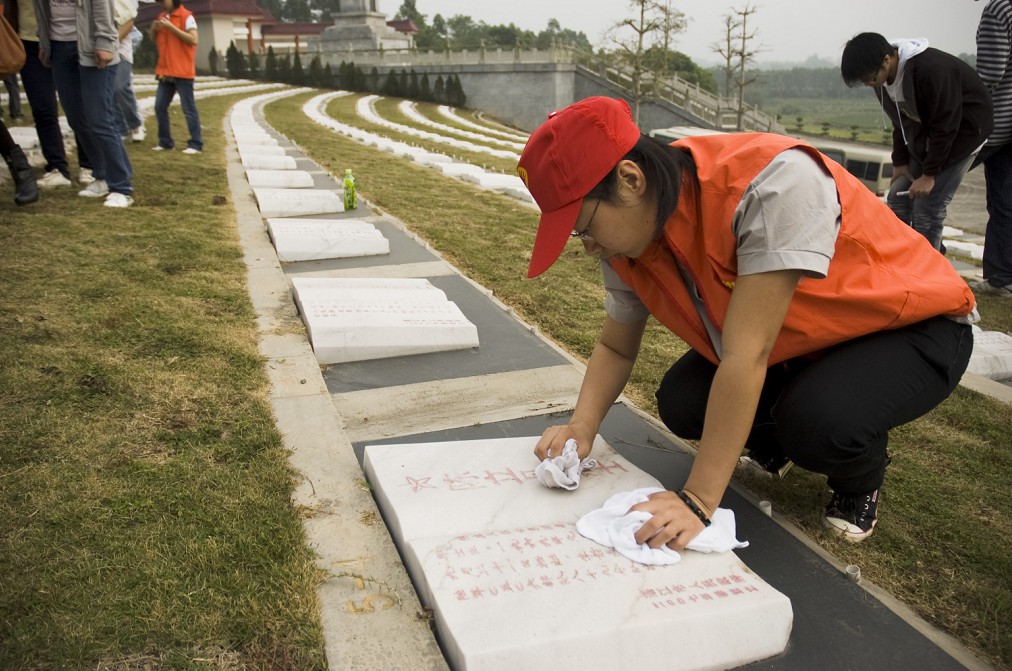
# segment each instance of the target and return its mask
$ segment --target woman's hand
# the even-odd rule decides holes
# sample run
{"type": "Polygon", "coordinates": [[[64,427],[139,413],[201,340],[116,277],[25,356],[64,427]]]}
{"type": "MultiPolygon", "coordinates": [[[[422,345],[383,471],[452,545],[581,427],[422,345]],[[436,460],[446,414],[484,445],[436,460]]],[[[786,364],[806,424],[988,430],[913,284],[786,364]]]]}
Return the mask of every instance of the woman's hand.
{"type": "Polygon", "coordinates": [[[648,501],[634,505],[629,511],[649,512],[654,516],[644,524],[634,536],[637,543],[645,543],[655,549],[665,545],[670,548],[677,551],[683,550],[693,538],[697,536],[705,527],[703,523],[675,493],[670,491],[663,491],[650,495],[648,501]]]}
{"type": "Polygon", "coordinates": [[[587,458],[591,452],[596,431],[585,425],[577,422],[564,425],[552,426],[545,430],[541,438],[535,446],[534,453],[538,460],[542,461],[549,456],[554,457],[560,456],[568,439],[575,439],[580,460],[587,458]]]}

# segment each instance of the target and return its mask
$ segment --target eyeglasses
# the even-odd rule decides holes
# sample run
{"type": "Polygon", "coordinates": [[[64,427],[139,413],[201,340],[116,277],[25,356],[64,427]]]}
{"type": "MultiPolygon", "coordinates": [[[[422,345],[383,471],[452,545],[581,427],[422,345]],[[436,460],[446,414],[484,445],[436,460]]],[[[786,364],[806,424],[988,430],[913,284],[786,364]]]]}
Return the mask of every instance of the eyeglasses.
{"type": "Polygon", "coordinates": [[[867,86],[873,86],[880,73],[886,68],[886,63],[884,59],[883,61],[877,69],[863,80],[863,83],[867,86]]]}
{"type": "Polygon", "coordinates": [[[577,238],[581,240],[593,240],[590,233],[591,226],[601,201],[602,200],[598,199],[587,224],[582,231],[577,232],[575,229],[570,233],[570,238],[577,238]]]}

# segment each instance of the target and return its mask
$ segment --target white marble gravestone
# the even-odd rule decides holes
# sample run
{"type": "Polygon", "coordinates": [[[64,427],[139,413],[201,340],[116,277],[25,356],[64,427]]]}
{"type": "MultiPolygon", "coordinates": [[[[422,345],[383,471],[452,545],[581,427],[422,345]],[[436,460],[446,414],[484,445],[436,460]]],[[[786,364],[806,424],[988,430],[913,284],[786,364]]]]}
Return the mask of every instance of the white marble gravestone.
{"type": "Polygon", "coordinates": [[[713,554],[685,552],[677,565],[650,567],[638,564],[577,534],[575,522],[615,493],[659,484],[597,439],[593,456],[600,461],[598,468],[585,474],[577,491],[544,488],[534,479],[536,437],[401,445],[367,445],[363,467],[425,606],[433,609],[438,630],[452,668],[471,671],[582,669],[731,669],[784,652],[794,620],[790,601],[749,570],[733,553],[713,554]]]}
{"type": "Polygon", "coordinates": [[[245,146],[254,146],[258,145],[275,146],[279,145],[278,140],[266,133],[234,133],[234,137],[236,142],[240,147],[245,146]]]}
{"type": "Polygon", "coordinates": [[[486,173],[466,174],[462,176],[462,180],[476,184],[482,189],[498,191],[516,190],[517,189],[524,190],[525,186],[521,178],[516,175],[484,172],[486,173]]]}
{"type": "Polygon", "coordinates": [[[264,218],[337,213],[344,211],[343,199],[339,192],[330,190],[304,189],[253,188],[253,192],[256,198],[261,214],[264,218]]]}
{"type": "Polygon", "coordinates": [[[296,188],[312,188],[314,184],[313,177],[305,170],[277,170],[247,169],[246,173],[247,179],[251,187],[296,188]]]}
{"type": "Polygon", "coordinates": [[[441,163],[434,166],[438,171],[447,176],[459,178],[465,175],[470,175],[485,174],[485,171],[481,167],[466,163],[441,163]]]}
{"type": "Polygon", "coordinates": [[[249,155],[266,156],[285,156],[287,150],[283,147],[279,146],[259,145],[249,145],[239,148],[240,154],[243,156],[249,155]]]}
{"type": "Polygon", "coordinates": [[[968,372],[979,374],[994,380],[1005,380],[1012,379],[1012,337],[1004,332],[984,331],[974,326],[974,336],[973,349],[967,369],[968,372]]]}
{"type": "Polygon", "coordinates": [[[287,218],[273,218],[266,221],[280,261],[288,262],[389,254],[389,242],[375,226],[367,222],[352,219],[328,220],[287,218]]]}
{"type": "Polygon", "coordinates": [[[477,329],[444,293],[423,279],[373,278],[294,278],[292,282],[297,302],[319,363],[330,364],[472,348],[479,346],[477,329]]]}
{"type": "Polygon", "coordinates": [[[245,169],[293,170],[297,168],[295,158],[285,155],[271,155],[251,154],[244,151],[240,150],[242,164],[245,169]]]}

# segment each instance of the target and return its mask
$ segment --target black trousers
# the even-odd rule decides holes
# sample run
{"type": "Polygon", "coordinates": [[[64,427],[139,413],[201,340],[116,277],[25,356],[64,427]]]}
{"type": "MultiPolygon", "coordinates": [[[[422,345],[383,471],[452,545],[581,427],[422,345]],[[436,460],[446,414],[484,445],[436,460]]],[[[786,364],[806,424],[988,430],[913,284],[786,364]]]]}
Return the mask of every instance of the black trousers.
{"type": "MultiPolygon", "coordinates": [[[[948,397],[966,369],[972,349],[972,328],[940,316],[899,329],[878,332],[835,346],[815,360],[795,359],[769,367],[746,448],[762,454],[783,454],[804,469],[827,475],[829,486],[836,492],[856,494],[878,489],[884,479],[888,430],[924,415],[948,397]]],[[[716,366],[692,349],[669,369],[656,393],[660,418],[674,434],[687,439],[701,438],[707,401],[716,366]]]]}

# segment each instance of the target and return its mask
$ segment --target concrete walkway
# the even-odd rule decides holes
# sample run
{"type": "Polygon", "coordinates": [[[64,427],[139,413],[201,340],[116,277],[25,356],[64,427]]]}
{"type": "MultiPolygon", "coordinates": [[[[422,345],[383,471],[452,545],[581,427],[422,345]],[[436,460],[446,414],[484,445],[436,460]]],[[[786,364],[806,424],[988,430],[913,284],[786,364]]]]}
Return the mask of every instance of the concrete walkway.
{"type": "MultiPolygon", "coordinates": [[[[399,222],[363,207],[349,216],[374,222],[391,241],[391,257],[280,265],[229,134],[228,178],[237,214],[237,227],[248,270],[248,282],[271,384],[271,402],[292,463],[302,476],[293,501],[303,511],[307,536],[328,579],[319,588],[327,658],[333,669],[447,669],[431,628],[430,617],[419,602],[372,497],[359,463],[365,443],[404,442],[539,434],[543,427],[563,421],[574,404],[583,372],[582,365],[514,316],[511,310],[461,274],[399,222]],[[475,353],[449,353],[320,368],[293,303],[290,281],[293,276],[425,277],[445,291],[480,328],[482,346],[475,353]]],[[[840,660],[855,668],[984,669],[988,668],[948,636],[930,627],[901,604],[868,583],[858,585],[844,578],[844,567],[794,527],[760,513],[750,493],[735,488],[727,497],[743,528],[749,528],[754,547],[738,554],[761,576],[793,600],[796,627],[786,654],[751,667],[765,669],[839,668],[840,660]]],[[[612,412],[601,434],[625,456],[666,484],[683,477],[691,461],[690,448],[623,399],[612,412]]],[[[319,188],[340,188],[336,181],[301,154],[296,146],[275,134],[299,167],[313,174],[319,188]]]]}

